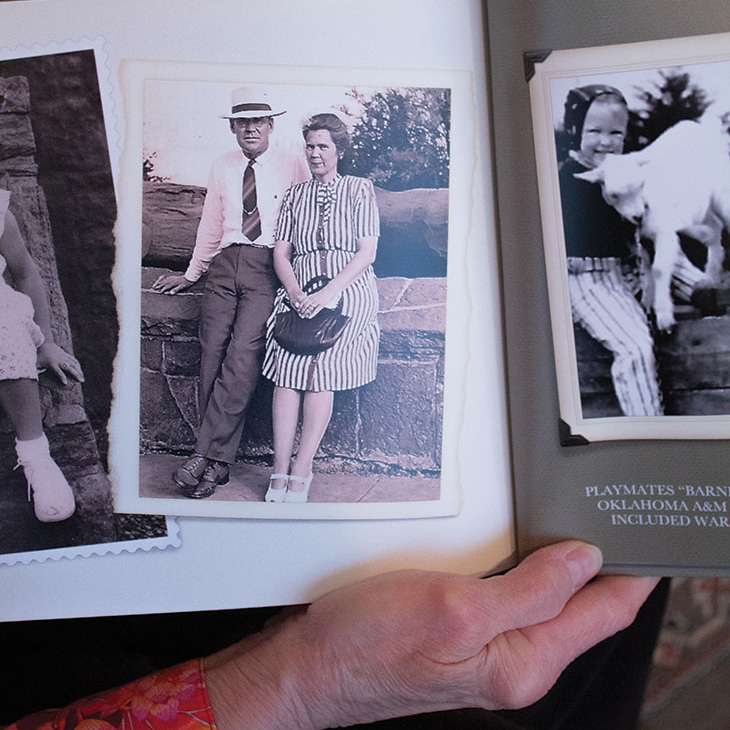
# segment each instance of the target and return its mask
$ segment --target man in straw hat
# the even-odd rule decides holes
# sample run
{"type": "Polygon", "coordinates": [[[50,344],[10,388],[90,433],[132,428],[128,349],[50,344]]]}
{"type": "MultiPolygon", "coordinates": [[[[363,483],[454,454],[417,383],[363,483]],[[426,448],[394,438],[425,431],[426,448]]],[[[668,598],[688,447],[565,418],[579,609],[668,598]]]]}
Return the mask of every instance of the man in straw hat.
{"type": "Polygon", "coordinates": [[[215,160],[210,171],[203,210],[190,263],[184,275],[160,276],[153,286],[154,291],[175,294],[188,288],[207,271],[200,322],[201,359],[199,385],[200,426],[194,454],[174,472],[173,478],[186,497],[204,498],[212,495],[218,485],[225,484],[239,445],[248,404],[260,376],[265,340],[265,323],[273,307],[273,299],[278,284],[273,265],[274,230],[280,202],[288,186],[310,178],[305,160],[269,148],[269,140],[274,128],[274,118],[286,112],[273,110],[264,91],[245,86],[233,91],[231,113],[221,117],[227,119],[240,149],[227,152],[215,160]]]}

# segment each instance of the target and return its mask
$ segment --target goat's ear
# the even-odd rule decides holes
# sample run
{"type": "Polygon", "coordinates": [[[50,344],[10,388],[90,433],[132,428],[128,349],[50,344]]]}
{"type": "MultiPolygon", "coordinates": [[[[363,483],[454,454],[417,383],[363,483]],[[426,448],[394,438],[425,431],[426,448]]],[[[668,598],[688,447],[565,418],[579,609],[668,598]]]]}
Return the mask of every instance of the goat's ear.
{"type": "Polygon", "coordinates": [[[604,172],[601,167],[600,167],[581,173],[575,173],[574,176],[577,179],[583,180],[592,183],[600,183],[604,181],[605,177],[604,172]]]}

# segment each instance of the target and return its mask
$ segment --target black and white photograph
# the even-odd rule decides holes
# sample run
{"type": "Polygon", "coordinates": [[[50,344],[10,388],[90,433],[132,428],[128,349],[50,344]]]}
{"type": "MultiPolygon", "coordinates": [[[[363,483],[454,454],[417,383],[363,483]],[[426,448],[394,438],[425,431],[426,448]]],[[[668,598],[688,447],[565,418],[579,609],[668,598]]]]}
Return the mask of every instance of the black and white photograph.
{"type": "Polygon", "coordinates": [[[115,198],[94,48],[0,59],[0,464],[2,487],[0,491],[0,563],[39,561],[174,544],[175,525],[161,516],[115,515],[107,464],[108,442],[106,428],[111,406],[111,383],[118,328],[111,278],[114,255],[115,198]]]}
{"type": "Polygon", "coordinates": [[[725,262],[730,239],[730,59],[716,36],[552,53],[536,64],[531,89],[545,247],[562,420],[570,427],[567,442],[621,438],[727,438],[730,424],[730,261],[725,262]]]}
{"type": "MultiPolygon", "coordinates": [[[[444,509],[442,463],[449,215],[451,88],[437,85],[328,84],[326,71],[314,71],[307,84],[262,82],[262,73],[250,70],[223,80],[198,65],[198,79],[149,64],[127,66],[127,124],[141,126],[134,150],[140,151],[140,275],[139,483],[132,507],[199,516],[314,517],[370,515],[384,517],[444,509]]],[[[121,488],[123,509],[128,509],[129,488],[121,488]]]]}

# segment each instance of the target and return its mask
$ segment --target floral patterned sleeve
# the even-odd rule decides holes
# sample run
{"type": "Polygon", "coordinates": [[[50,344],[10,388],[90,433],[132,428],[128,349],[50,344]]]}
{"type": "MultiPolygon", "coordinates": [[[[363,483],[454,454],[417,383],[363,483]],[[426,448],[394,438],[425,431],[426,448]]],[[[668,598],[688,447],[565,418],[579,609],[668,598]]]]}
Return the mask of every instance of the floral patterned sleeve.
{"type": "Polygon", "coordinates": [[[63,709],[49,710],[31,715],[8,726],[6,730],[126,730],[198,730],[215,729],[215,724],[204,680],[201,660],[197,659],[150,675],[131,683],[78,701],[63,709]]]}

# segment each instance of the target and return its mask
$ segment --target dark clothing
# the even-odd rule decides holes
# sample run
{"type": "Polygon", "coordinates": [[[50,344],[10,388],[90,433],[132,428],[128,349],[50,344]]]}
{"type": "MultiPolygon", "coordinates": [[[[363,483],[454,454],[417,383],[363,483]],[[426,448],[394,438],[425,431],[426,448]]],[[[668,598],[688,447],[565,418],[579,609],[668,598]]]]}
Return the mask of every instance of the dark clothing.
{"type": "Polygon", "coordinates": [[[634,226],[626,222],[603,198],[600,185],[575,178],[574,173],[588,171],[585,167],[571,158],[566,160],[559,173],[572,314],[573,320],[612,354],[611,376],[622,413],[627,416],[662,416],[663,409],[657,374],[653,339],[646,315],[622,267],[631,254],[629,246],[635,234],[634,226]]]}
{"type": "Polygon", "coordinates": [[[588,171],[588,169],[570,157],[563,164],[559,172],[559,178],[566,252],[568,257],[589,257],[602,258],[609,257],[626,258],[630,253],[629,244],[634,238],[634,226],[621,218],[618,212],[604,201],[599,184],[590,183],[575,178],[574,174],[588,171]]]}
{"type": "MultiPolygon", "coordinates": [[[[158,669],[218,650],[258,629],[279,610],[274,608],[21,622],[0,623],[0,644],[14,663],[2,687],[5,693],[0,708],[0,725],[41,709],[66,705],[79,698],[133,680],[158,669]]],[[[426,714],[357,726],[385,730],[594,730],[631,730],[637,723],[647,677],[668,594],[670,580],[664,579],[642,607],[634,624],[585,653],[567,668],[551,691],[542,700],[523,710],[497,713],[473,709],[426,714]]]]}
{"type": "Polygon", "coordinates": [[[203,299],[200,326],[201,357],[199,391],[201,422],[195,452],[215,460],[234,464],[244,425],[246,410],[260,376],[265,344],[265,323],[272,309],[278,282],[273,267],[273,249],[244,245],[231,245],[220,251],[210,264],[203,299]]]}

